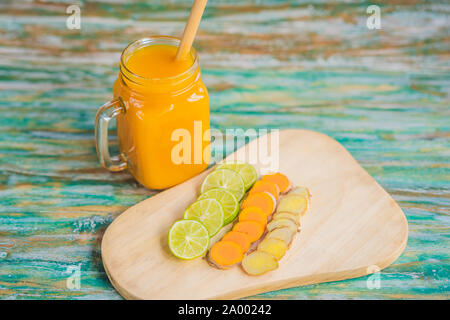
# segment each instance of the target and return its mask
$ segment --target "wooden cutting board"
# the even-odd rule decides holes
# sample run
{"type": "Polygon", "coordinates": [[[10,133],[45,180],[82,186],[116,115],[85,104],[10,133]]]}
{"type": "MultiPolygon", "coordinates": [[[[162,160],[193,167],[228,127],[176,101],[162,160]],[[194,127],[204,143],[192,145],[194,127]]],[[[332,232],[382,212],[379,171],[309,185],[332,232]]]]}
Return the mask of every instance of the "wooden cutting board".
{"type": "MultiPolygon", "coordinates": [[[[167,241],[168,231],[173,222],[182,218],[183,210],[198,197],[200,185],[208,171],[142,202],[128,209],[112,222],[104,234],[102,245],[103,264],[113,285],[122,296],[129,299],[233,299],[288,287],[353,278],[369,274],[386,267],[396,260],[406,246],[408,235],[407,221],[401,209],[389,195],[356,161],[343,146],[333,139],[321,133],[304,130],[283,130],[278,133],[279,149],[271,148],[279,157],[279,171],[285,173],[295,185],[308,187],[312,195],[311,206],[302,222],[302,231],[296,235],[290,248],[280,262],[279,269],[258,277],[248,276],[238,267],[225,271],[210,267],[202,257],[191,261],[178,260],[169,252],[167,241]]],[[[278,135],[272,134],[254,140],[229,157],[243,160],[265,143],[276,140],[278,135]]],[[[264,158],[255,166],[260,170],[264,170],[264,158]]]]}

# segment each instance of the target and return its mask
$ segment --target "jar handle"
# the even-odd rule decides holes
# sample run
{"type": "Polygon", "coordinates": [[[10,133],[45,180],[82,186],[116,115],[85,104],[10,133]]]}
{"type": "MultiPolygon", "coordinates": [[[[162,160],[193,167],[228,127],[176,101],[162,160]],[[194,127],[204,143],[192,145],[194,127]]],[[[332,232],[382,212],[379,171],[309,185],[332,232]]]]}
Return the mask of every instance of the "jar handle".
{"type": "Polygon", "coordinates": [[[108,125],[111,120],[118,115],[125,112],[124,106],[120,98],[118,98],[104,104],[97,112],[95,123],[95,135],[97,155],[101,165],[108,170],[114,172],[122,171],[127,168],[127,164],[119,155],[117,156],[111,157],[109,152],[108,135],[108,125]]]}

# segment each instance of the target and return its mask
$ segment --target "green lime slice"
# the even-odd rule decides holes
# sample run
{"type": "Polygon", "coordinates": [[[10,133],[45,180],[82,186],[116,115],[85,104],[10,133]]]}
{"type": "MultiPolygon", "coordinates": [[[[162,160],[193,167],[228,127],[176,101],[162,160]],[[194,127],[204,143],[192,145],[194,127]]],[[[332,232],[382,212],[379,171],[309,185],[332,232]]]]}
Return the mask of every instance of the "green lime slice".
{"type": "Polygon", "coordinates": [[[247,163],[232,162],[228,162],[228,163],[221,164],[217,166],[215,170],[225,169],[224,168],[232,170],[240,174],[243,180],[245,189],[246,190],[250,189],[252,185],[256,182],[257,178],[257,172],[255,168],[251,165],[247,163]]]}
{"type": "Polygon", "coordinates": [[[221,204],[217,200],[213,199],[204,199],[202,200],[198,200],[193,203],[185,210],[184,215],[184,219],[190,219],[195,220],[201,222],[205,226],[208,231],[210,237],[214,236],[221,228],[223,225],[223,210],[221,204]]]}
{"type": "Polygon", "coordinates": [[[240,208],[239,203],[235,195],[226,189],[220,188],[215,188],[207,191],[199,196],[198,200],[207,199],[215,199],[221,204],[223,209],[224,217],[223,225],[227,224],[234,220],[238,213],[240,208]]]}
{"type": "Polygon", "coordinates": [[[209,236],[207,228],[199,222],[194,220],[179,220],[173,224],[169,231],[168,242],[171,251],[177,258],[189,260],[202,256],[207,251],[209,244],[209,236]]]}
{"type": "Polygon", "coordinates": [[[238,200],[241,200],[245,192],[244,182],[242,178],[239,174],[232,170],[224,168],[224,169],[215,170],[210,173],[205,179],[202,184],[201,189],[201,194],[211,189],[218,188],[222,188],[226,189],[234,194],[238,200]]]}

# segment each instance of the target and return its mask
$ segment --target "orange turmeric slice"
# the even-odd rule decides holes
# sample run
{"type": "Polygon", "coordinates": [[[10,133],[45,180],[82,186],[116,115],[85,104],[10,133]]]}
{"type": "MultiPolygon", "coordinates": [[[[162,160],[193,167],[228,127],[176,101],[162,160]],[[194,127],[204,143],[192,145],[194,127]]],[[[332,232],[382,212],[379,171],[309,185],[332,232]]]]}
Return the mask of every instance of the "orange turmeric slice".
{"type": "Polygon", "coordinates": [[[279,189],[278,185],[271,181],[267,180],[268,181],[259,180],[254,184],[249,193],[250,194],[256,193],[259,192],[265,192],[263,191],[269,192],[277,201],[280,192],[279,189]]]}
{"type": "Polygon", "coordinates": [[[255,206],[260,208],[264,212],[266,216],[268,216],[274,212],[276,205],[276,201],[272,195],[270,193],[266,192],[258,192],[256,193],[250,194],[244,201],[241,207],[241,209],[243,209],[251,206],[255,206]]]}
{"type": "Polygon", "coordinates": [[[234,225],[234,226],[232,230],[235,231],[246,233],[249,237],[251,242],[253,242],[257,240],[261,237],[264,232],[265,228],[261,223],[254,221],[241,221],[234,225]]]}
{"type": "Polygon", "coordinates": [[[280,173],[276,173],[272,174],[266,175],[262,177],[262,180],[271,181],[277,185],[278,186],[281,193],[285,193],[290,189],[291,185],[290,181],[289,180],[284,174],[280,173]]]}
{"type": "Polygon", "coordinates": [[[245,233],[237,231],[229,231],[222,239],[222,241],[231,241],[236,243],[241,246],[242,250],[245,254],[249,249],[251,244],[250,237],[245,233]]]}
{"type": "Polygon", "coordinates": [[[223,241],[223,240],[216,243],[211,247],[210,254],[211,259],[217,264],[221,266],[230,266],[242,261],[243,257],[243,251],[240,245],[232,241],[223,241]]]}
{"type": "Polygon", "coordinates": [[[267,224],[267,217],[265,213],[263,212],[261,208],[254,206],[244,208],[240,213],[239,216],[239,221],[256,221],[260,223],[265,227],[267,224]]]}

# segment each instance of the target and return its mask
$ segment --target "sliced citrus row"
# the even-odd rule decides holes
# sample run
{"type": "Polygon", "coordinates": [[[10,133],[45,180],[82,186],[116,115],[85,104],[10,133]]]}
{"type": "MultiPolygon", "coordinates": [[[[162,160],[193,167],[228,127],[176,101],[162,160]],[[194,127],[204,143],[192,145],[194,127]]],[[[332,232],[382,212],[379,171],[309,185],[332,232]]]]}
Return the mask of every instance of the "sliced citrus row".
{"type": "Polygon", "coordinates": [[[220,188],[215,188],[207,191],[199,196],[198,200],[207,199],[214,199],[218,201],[221,205],[223,210],[223,226],[233,221],[239,212],[239,202],[234,194],[226,189],[220,188]]]}
{"type": "MultiPolygon", "coordinates": [[[[242,266],[245,272],[250,275],[260,275],[278,268],[278,261],[284,256],[300,226],[300,220],[307,210],[310,198],[310,194],[307,188],[302,188],[298,187],[291,190],[287,195],[280,197],[280,199],[272,220],[267,225],[267,233],[264,238],[258,245],[256,250],[245,256],[242,261],[242,266]]],[[[292,185],[290,183],[284,183],[284,187],[292,185]]],[[[264,181],[266,176],[262,177],[264,181]]]]}
{"type": "Polygon", "coordinates": [[[273,215],[273,218],[267,227],[268,233],[265,238],[275,238],[283,241],[289,246],[296,232],[300,230],[301,224],[301,219],[307,210],[310,199],[310,194],[308,189],[303,187],[297,187],[292,189],[289,193],[281,197],[280,198],[276,211],[273,215]]]}
{"type": "Polygon", "coordinates": [[[245,191],[251,188],[257,179],[257,172],[255,168],[251,165],[247,163],[231,162],[226,162],[228,163],[221,164],[217,166],[215,170],[226,169],[228,169],[236,172],[242,177],[244,184],[245,191]]]}
{"type": "Polygon", "coordinates": [[[288,228],[294,233],[298,231],[298,227],[297,224],[290,219],[282,218],[277,217],[276,219],[272,219],[272,220],[267,226],[267,230],[268,232],[272,231],[277,228],[287,227],[288,228]]]}
{"type": "MultiPolygon", "coordinates": [[[[177,257],[183,259],[193,259],[203,255],[208,249],[210,238],[217,234],[222,227],[234,220],[239,212],[239,201],[244,195],[246,187],[251,187],[256,180],[257,175],[254,167],[248,164],[242,164],[233,163],[229,164],[224,164],[209,174],[202,183],[201,190],[201,194],[198,199],[187,208],[184,213],[184,220],[177,221],[172,226],[169,232],[169,247],[172,253],[177,257]]],[[[241,247],[246,247],[246,240],[250,243],[250,239],[245,239],[247,234],[228,236],[235,242],[227,241],[216,248],[214,252],[218,251],[225,254],[225,261],[234,261],[237,247],[240,254],[237,259],[241,262],[243,254],[241,247]]]]}
{"type": "Polygon", "coordinates": [[[223,217],[223,210],[221,204],[217,200],[213,199],[201,199],[203,200],[198,200],[193,203],[185,210],[184,215],[184,219],[196,220],[200,222],[205,226],[208,231],[210,237],[214,236],[221,228],[223,225],[224,218],[223,217]]]}
{"type": "Polygon", "coordinates": [[[172,253],[178,258],[187,260],[196,258],[202,255],[207,250],[209,243],[209,233],[205,226],[201,223],[195,220],[179,220],[173,224],[169,231],[169,247],[172,253]]]}
{"type": "Polygon", "coordinates": [[[244,195],[245,191],[244,183],[242,178],[239,173],[229,169],[224,168],[222,169],[217,169],[213,171],[206,177],[201,186],[201,193],[204,193],[209,190],[217,188],[221,188],[226,189],[234,194],[238,200],[241,200],[244,195]]]}
{"type": "Polygon", "coordinates": [[[224,217],[223,226],[233,221],[239,212],[239,200],[241,200],[245,193],[246,188],[253,185],[257,177],[256,169],[252,165],[245,163],[229,162],[220,165],[206,177],[201,186],[201,194],[198,199],[215,199],[221,203],[224,213],[224,217]]]}

